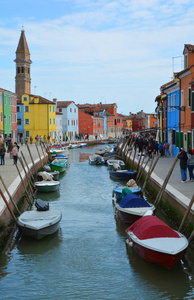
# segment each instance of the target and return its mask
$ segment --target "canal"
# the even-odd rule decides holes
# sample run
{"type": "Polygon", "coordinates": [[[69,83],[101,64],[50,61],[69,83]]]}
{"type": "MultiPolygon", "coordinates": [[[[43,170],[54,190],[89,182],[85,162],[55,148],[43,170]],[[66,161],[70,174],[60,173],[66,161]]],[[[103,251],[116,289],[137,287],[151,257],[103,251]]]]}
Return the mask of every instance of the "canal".
{"type": "Polygon", "coordinates": [[[125,229],[128,227],[120,221],[116,221],[112,201],[112,190],[118,183],[109,178],[109,173],[106,166],[92,166],[88,164],[88,157],[95,152],[96,147],[70,150],[70,166],[65,174],[60,178],[60,191],[48,194],[37,194],[36,197],[50,202],[50,209],[61,209],[63,216],[60,230],[54,235],[39,241],[19,236],[15,234],[13,243],[6,253],[1,254],[0,265],[0,299],[26,299],[30,300],[53,299],[162,299],[194,299],[194,274],[187,261],[181,261],[170,271],[141,259],[132,249],[127,249],[125,241],[126,237],[125,229]]]}

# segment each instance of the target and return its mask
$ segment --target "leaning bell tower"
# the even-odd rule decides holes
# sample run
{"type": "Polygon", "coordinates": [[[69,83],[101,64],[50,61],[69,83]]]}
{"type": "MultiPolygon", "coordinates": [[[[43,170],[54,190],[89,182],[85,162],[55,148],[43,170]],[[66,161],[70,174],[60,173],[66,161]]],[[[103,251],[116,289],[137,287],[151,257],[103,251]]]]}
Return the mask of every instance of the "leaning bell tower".
{"type": "Polygon", "coordinates": [[[15,92],[19,99],[24,93],[28,94],[31,94],[31,84],[30,69],[30,65],[32,62],[30,58],[30,54],[26,39],[24,29],[23,31],[22,29],[20,38],[16,52],[16,59],[13,61],[16,63],[16,67],[15,86],[15,92]]]}

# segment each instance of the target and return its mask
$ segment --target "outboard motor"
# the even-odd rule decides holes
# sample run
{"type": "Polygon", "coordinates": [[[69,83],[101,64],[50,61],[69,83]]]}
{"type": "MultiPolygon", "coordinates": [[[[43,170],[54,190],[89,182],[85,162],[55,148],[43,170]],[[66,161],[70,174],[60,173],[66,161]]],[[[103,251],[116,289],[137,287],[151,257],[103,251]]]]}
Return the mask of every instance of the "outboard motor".
{"type": "Polygon", "coordinates": [[[40,199],[37,199],[35,203],[35,205],[38,211],[45,211],[49,210],[49,203],[47,203],[40,199]]]}
{"type": "Polygon", "coordinates": [[[99,156],[97,156],[94,161],[97,163],[95,164],[100,164],[101,160],[101,157],[99,156]]]}

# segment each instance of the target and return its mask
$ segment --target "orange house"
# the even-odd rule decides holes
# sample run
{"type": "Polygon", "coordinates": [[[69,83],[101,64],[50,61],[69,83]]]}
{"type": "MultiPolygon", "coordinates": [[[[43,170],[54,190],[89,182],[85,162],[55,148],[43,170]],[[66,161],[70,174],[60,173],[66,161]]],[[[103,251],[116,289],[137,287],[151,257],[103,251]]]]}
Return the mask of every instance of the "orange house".
{"type": "Polygon", "coordinates": [[[185,44],[183,53],[184,57],[184,70],[178,73],[178,77],[180,80],[180,105],[182,108],[180,111],[180,132],[182,132],[182,139],[183,148],[186,150],[191,147],[191,134],[192,130],[191,121],[191,105],[192,97],[191,88],[191,84],[194,80],[194,45],[186,44],[185,44]]]}

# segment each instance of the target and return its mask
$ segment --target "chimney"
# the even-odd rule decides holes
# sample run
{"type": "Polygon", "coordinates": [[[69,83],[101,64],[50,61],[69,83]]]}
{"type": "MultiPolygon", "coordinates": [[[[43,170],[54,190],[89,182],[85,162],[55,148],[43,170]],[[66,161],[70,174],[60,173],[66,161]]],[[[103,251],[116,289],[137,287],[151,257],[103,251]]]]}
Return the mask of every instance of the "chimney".
{"type": "Polygon", "coordinates": [[[55,102],[56,104],[57,98],[53,98],[53,102],[55,102]]]}

